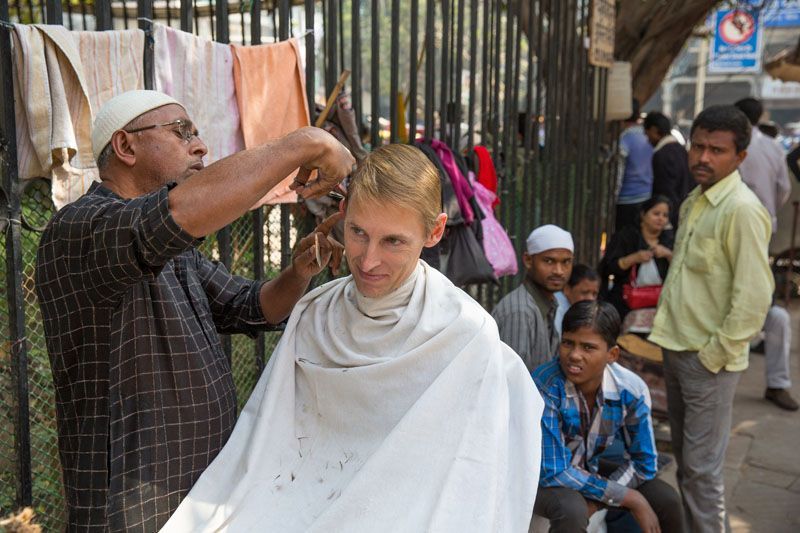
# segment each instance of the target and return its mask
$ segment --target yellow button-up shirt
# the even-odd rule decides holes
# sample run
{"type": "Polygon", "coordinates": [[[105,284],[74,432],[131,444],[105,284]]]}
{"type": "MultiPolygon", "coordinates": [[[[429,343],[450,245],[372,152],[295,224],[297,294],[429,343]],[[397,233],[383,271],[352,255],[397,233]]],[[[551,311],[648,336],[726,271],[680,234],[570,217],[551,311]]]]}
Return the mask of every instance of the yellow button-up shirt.
{"type": "Polygon", "coordinates": [[[738,172],[734,172],[704,192],[698,187],[691,192],[681,207],[680,224],[670,267],[661,295],[650,340],[666,349],[676,351],[698,351],[698,358],[708,370],[715,373],[724,368],[729,371],[742,371],[748,367],[749,341],[761,330],[772,299],[774,281],[768,260],[768,244],[771,234],[771,219],[766,209],[742,180],[738,172]]]}

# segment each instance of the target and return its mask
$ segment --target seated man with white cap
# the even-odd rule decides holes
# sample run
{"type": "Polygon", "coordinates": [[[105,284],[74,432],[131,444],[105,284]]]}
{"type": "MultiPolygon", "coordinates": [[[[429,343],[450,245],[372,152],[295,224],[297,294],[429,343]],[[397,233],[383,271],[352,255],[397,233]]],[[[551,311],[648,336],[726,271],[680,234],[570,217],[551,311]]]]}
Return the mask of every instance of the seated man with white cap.
{"type": "Polygon", "coordinates": [[[523,254],[523,263],[526,269],[525,279],[519,287],[505,296],[495,307],[492,314],[498,325],[501,339],[520,355],[529,371],[550,360],[558,353],[559,336],[555,326],[555,319],[558,303],[554,294],[563,289],[572,272],[574,244],[570,233],[555,225],[544,225],[532,231],[526,241],[526,250],[523,254]]]}
{"type": "Polygon", "coordinates": [[[195,247],[204,237],[233,222],[295,169],[301,168],[295,186],[304,197],[326,193],[350,172],[355,162],[348,150],[322,129],[304,128],[265,145],[230,156],[205,168],[202,161],[207,150],[183,107],[171,97],[155,91],[131,91],[112,98],[98,111],[91,138],[101,180],[79,199],[58,211],[41,237],[36,266],[36,287],[42,313],[55,386],[60,450],[68,512],[68,530],[157,531],[231,436],[238,410],[230,363],[221,346],[218,333],[253,333],[285,320],[313,277],[330,261],[337,262],[335,244],[325,237],[335,220],[327,220],[316,233],[300,242],[291,266],[267,283],[231,276],[223,265],[204,258],[195,247]],[[312,169],[320,169],[321,177],[306,184],[312,169]]]}
{"type": "Polygon", "coordinates": [[[441,238],[448,217],[442,212],[440,179],[437,169],[418,148],[394,143],[371,152],[352,176],[344,209],[345,256],[352,275],[329,282],[311,292],[297,304],[278,345],[242,413],[231,438],[170,519],[161,533],[213,531],[318,532],[527,532],[536,495],[541,451],[540,419],[544,404],[521,360],[500,340],[495,322],[478,303],[418,257],[424,247],[433,247],[441,238]]]}

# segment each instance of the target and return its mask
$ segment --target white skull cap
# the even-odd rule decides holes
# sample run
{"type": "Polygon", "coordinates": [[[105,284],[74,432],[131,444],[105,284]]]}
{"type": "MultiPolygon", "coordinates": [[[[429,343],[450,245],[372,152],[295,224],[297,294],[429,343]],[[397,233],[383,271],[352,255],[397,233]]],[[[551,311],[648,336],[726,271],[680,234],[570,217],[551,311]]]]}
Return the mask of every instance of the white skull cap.
{"type": "Polygon", "coordinates": [[[131,121],[142,114],[165,105],[172,104],[182,105],[172,97],[159,91],[147,90],[133,90],[117,95],[106,102],[97,113],[92,130],[92,149],[95,160],[97,160],[101,152],[109,143],[114,132],[123,128],[131,121]]]}
{"type": "Polygon", "coordinates": [[[536,254],[553,249],[566,249],[574,253],[574,246],[573,239],[570,233],[563,229],[555,225],[548,224],[539,227],[531,232],[526,241],[526,246],[528,254],[536,254]]]}

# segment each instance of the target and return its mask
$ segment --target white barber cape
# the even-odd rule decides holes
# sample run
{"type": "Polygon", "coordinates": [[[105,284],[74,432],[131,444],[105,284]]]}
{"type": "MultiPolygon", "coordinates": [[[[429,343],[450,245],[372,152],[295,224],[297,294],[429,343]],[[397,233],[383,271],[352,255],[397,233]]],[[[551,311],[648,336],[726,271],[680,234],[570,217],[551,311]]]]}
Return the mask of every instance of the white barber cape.
{"type": "Polygon", "coordinates": [[[463,532],[528,531],[538,484],[541,448],[540,420],[544,404],[521,359],[499,339],[496,323],[475,301],[422,261],[406,283],[388,296],[372,299],[361,296],[351,277],[335,280],[311,292],[297,304],[282,338],[243,411],[227,444],[200,478],[161,531],[370,532],[463,532]]]}

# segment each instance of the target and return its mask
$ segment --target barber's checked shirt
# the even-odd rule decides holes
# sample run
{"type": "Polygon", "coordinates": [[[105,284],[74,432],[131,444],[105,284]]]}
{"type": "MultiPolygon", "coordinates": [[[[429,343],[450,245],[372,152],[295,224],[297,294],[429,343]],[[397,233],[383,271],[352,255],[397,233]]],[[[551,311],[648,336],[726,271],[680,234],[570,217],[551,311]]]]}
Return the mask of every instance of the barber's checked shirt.
{"type": "Polygon", "coordinates": [[[767,248],[771,235],[770,215],[756,196],[743,182],[738,173],[734,172],[703,192],[698,186],[691,192],[681,207],[680,224],[670,267],[661,295],[649,340],[671,351],[697,351],[699,359],[708,370],[715,373],[724,368],[728,371],[742,371],[748,367],[749,342],[763,327],[774,289],[774,279],[769,265],[767,248]]]}
{"type": "Polygon", "coordinates": [[[44,232],[37,257],[36,282],[55,385],[60,455],[63,467],[69,531],[158,531],[227,441],[235,422],[237,402],[229,362],[222,349],[217,333],[253,332],[266,326],[259,302],[260,284],[229,275],[223,265],[206,260],[193,246],[198,241],[178,227],[168,210],[168,187],[131,200],[123,200],[98,183],[85,196],[59,210],[44,232]]]}
{"type": "Polygon", "coordinates": [[[546,404],[542,418],[542,454],[540,486],[569,488],[580,492],[585,498],[602,502],[611,506],[619,506],[628,488],[634,488],[655,477],[657,470],[657,456],[651,418],[650,397],[646,384],[634,373],[615,363],[608,365],[605,370],[601,387],[596,396],[593,415],[583,396],[564,375],[557,358],[535,369],[532,376],[546,404]],[[622,438],[625,446],[625,462],[607,478],[599,475],[599,455],[614,442],[614,438],[622,438]]]}

